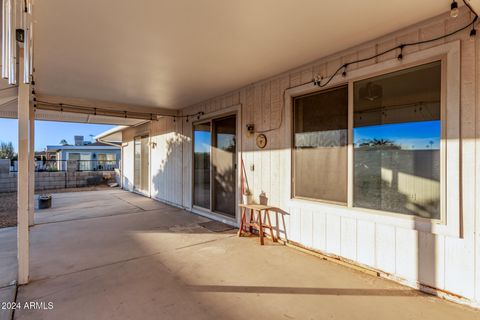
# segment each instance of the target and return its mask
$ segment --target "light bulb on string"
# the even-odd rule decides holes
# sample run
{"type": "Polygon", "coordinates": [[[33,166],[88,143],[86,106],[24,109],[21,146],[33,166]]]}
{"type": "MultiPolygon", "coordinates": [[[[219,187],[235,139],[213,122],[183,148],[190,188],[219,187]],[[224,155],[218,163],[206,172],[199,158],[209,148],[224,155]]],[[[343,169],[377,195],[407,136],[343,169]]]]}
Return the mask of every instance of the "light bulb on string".
{"type": "Polygon", "coordinates": [[[472,26],[472,30],[470,32],[470,37],[474,38],[476,35],[476,31],[474,23],[472,26]]]}
{"type": "Polygon", "coordinates": [[[453,19],[454,18],[458,17],[459,11],[458,7],[458,3],[454,0],[453,0],[451,4],[451,8],[450,15],[453,19]]]}

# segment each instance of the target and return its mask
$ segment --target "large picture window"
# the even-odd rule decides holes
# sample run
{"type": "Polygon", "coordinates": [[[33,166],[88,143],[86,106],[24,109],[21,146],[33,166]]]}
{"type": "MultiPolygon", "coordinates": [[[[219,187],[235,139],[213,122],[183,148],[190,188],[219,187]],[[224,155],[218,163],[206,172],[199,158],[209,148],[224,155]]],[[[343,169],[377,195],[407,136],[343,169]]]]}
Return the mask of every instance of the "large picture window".
{"type": "Polygon", "coordinates": [[[441,171],[446,166],[441,153],[442,121],[442,61],[436,61],[352,82],[347,85],[293,98],[293,139],[292,170],[293,176],[292,197],[318,200],[361,208],[438,220],[442,220],[441,197],[442,192],[441,171]],[[349,88],[352,92],[349,101],[349,88]]]}
{"type": "Polygon", "coordinates": [[[293,153],[294,169],[294,196],[297,197],[314,199],[338,203],[347,204],[347,157],[348,105],[348,86],[337,88],[310,95],[294,98],[294,149],[293,153]]]}
{"type": "Polygon", "coordinates": [[[417,216],[433,219],[440,219],[440,179],[441,103],[441,62],[439,61],[359,81],[354,83],[354,87],[353,170],[353,206],[417,216]]]}

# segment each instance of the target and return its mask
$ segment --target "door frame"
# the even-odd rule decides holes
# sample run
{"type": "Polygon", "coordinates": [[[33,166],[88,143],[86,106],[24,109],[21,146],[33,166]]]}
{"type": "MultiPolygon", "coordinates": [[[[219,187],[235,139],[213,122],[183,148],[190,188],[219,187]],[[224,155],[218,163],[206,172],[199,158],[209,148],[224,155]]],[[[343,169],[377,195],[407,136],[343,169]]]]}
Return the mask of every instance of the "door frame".
{"type": "Polygon", "coordinates": [[[150,184],[151,180],[150,176],[151,156],[150,144],[151,138],[149,133],[145,133],[143,134],[134,136],[133,141],[133,189],[132,187],[133,192],[142,195],[150,197],[150,191],[151,187],[150,184]],[[136,188],[135,181],[135,153],[136,143],[135,143],[137,138],[141,140],[143,138],[147,138],[147,149],[149,150],[147,172],[148,181],[147,186],[148,190],[141,190],[136,188]]]}
{"type": "Polygon", "coordinates": [[[238,226],[240,218],[239,202],[241,198],[241,183],[240,170],[241,164],[242,144],[241,109],[242,105],[238,104],[216,112],[209,113],[208,116],[191,123],[191,137],[192,141],[191,148],[190,168],[191,182],[190,194],[191,202],[190,210],[195,213],[233,226],[238,226]],[[208,209],[194,205],[194,142],[194,125],[209,122],[211,123],[212,140],[213,142],[213,120],[227,117],[230,116],[236,116],[236,122],[235,134],[236,140],[236,159],[237,166],[235,170],[235,218],[218,212],[212,211],[213,205],[213,168],[210,171],[210,208],[208,209]]]}

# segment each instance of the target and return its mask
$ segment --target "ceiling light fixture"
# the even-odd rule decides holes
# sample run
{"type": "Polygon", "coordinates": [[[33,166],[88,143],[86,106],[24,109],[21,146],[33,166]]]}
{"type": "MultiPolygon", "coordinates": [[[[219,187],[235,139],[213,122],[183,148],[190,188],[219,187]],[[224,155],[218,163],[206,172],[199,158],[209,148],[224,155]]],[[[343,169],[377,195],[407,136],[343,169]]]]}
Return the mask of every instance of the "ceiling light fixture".
{"type": "Polygon", "coordinates": [[[383,94],[383,88],[379,85],[375,84],[371,82],[368,82],[365,87],[361,87],[359,91],[359,95],[361,99],[373,102],[374,101],[382,98],[383,94]]]}

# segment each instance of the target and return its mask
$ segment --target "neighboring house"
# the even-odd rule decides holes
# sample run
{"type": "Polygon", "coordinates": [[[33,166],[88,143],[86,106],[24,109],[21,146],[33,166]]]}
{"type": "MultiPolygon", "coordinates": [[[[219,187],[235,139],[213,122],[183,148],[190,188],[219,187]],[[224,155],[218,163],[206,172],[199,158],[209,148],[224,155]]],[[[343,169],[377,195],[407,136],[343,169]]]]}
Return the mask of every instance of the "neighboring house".
{"type": "Polygon", "coordinates": [[[55,151],[48,151],[48,153],[45,149],[44,151],[36,151],[35,154],[35,158],[37,161],[50,160],[56,160],[57,152],[55,151]]]}
{"type": "Polygon", "coordinates": [[[399,57],[400,49],[375,57],[395,45],[429,39],[460,27],[471,17],[464,9],[464,20],[455,20],[446,14],[349,49],[286,72],[280,67],[277,75],[179,110],[177,117],[165,116],[138,126],[114,129],[96,138],[107,142],[110,136],[122,139],[122,188],[150,197],[232,225],[239,225],[242,184],[245,177],[257,203],[262,193],[278,213],[271,213],[281,238],[295,244],[375,269],[393,278],[422,289],[461,296],[471,301],[480,302],[480,257],[478,231],[478,190],[474,185],[479,173],[478,133],[475,129],[475,115],[479,114],[479,73],[480,49],[466,31],[440,41],[412,46],[399,57]],[[350,64],[342,70],[342,63],[364,59],[350,64]]]}
{"type": "Polygon", "coordinates": [[[47,146],[45,152],[51,156],[55,153],[54,159],[56,164],[57,169],[61,171],[67,169],[67,160],[77,160],[78,170],[83,171],[112,170],[118,168],[118,164],[120,160],[120,146],[115,146],[112,144],[107,144],[100,142],[84,142],[82,136],[80,140],[78,136],[75,137],[76,145],[61,145],[47,146]]]}

